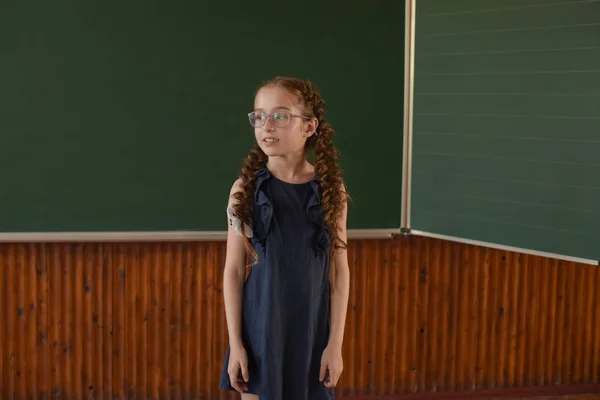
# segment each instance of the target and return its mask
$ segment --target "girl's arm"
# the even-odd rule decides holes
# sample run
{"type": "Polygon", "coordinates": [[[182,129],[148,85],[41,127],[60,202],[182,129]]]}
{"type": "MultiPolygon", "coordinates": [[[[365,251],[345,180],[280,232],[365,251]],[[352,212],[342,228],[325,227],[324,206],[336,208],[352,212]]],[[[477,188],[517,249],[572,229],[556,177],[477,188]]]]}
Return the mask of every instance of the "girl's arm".
{"type": "MultiPolygon", "coordinates": [[[[230,346],[230,355],[227,369],[231,385],[234,389],[241,393],[245,392],[248,388],[246,383],[249,379],[248,364],[247,355],[243,345],[242,336],[242,301],[243,287],[245,279],[245,267],[246,253],[242,237],[238,236],[233,226],[228,223],[228,228],[226,258],[223,279],[223,285],[224,299],[230,346]],[[241,370],[243,379],[238,378],[241,370]]],[[[240,190],[240,182],[239,178],[233,185],[230,194],[229,202],[237,201],[231,197],[235,193],[240,190]]]]}
{"type": "MultiPolygon", "coordinates": [[[[329,345],[341,349],[344,333],[349,293],[350,279],[350,275],[347,252],[347,249],[336,249],[332,261],[332,266],[334,269],[334,280],[332,288],[331,307],[331,328],[329,341],[329,345]]],[[[346,227],[347,215],[347,203],[344,196],[342,212],[338,224],[341,230],[338,233],[341,240],[347,243],[347,231],[346,227]]],[[[346,193],[344,185],[341,192],[346,193]]]]}
{"type": "MultiPolygon", "coordinates": [[[[332,258],[332,267],[335,273],[331,297],[331,323],[329,340],[321,359],[320,374],[319,379],[326,387],[331,388],[335,387],[343,370],[342,347],[346,317],[349,293],[349,286],[350,276],[347,253],[346,249],[336,249],[332,258]]],[[[347,203],[344,197],[342,213],[338,222],[338,226],[340,230],[338,234],[340,239],[347,243],[346,219],[347,221],[347,203]]],[[[345,195],[345,189],[343,186],[342,189],[345,195]]]]}
{"type": "MultiPolygon", "coordinates": [[[[244,246],[242,237],[237,235],[232,226],[228,224],[226,258],[223,277],[224,302],[230,345],[232,349],[243,347],[241,333],[241,324],[242,294],[245,277],[245,270],[246,252],[244,246]]],[[[231,196],[240,190],[240,186],[241,180],[238,179],[231,188],[229,202],[236,202],[231,196]]]]}

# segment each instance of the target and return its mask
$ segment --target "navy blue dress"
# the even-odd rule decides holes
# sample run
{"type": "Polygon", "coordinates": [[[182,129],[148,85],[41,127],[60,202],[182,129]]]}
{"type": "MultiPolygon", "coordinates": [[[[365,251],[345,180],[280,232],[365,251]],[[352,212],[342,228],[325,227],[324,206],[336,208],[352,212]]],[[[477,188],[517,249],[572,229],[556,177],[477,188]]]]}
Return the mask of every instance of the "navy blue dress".
{"type": "MultiPolygon", "coordinates": [[[[333,389],[326,388],[319,380],[321,355],[328,342],[330,323],[329,234],[324,225],[319,193],[319,180],[317,176],[309,182],[302,184],[287,183],[275,177],[264,167],[257,175],[254,197],[253,236],[251,242],[259,258],[257,265],[252,266],[244,286],[242,305],[242,340],[248,355],[249,371],[248,393],[259,395],[259,400],[326,400],[335,399],[333,389]]],[[[232,390],[227,370],[230,351],[228,347],[219,384],[221,389],[232,390]]]]}

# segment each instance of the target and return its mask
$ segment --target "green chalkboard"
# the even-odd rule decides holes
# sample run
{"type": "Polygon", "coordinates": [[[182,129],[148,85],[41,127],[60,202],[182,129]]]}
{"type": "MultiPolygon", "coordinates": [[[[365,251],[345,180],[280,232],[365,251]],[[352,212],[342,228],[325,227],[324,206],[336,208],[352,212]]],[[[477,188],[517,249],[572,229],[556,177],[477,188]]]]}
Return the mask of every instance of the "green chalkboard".
{"type": "Polygon", "coordinates": [[[531,0],[491,1],[459,0],[418,0],[416,22],[414,120],[411,228],[416,230],[595,260],[600,258],[600,2],[531,0]]]}
{"type": "Polygon", "coordinates": [[[0,9],[0,215],[0,232],[155,231],[191,230],[218,231],[226,230],[225,207],[229,190],[254,139],[246,115],[252,108],[254,90],[264,81],[278,74],[311,79],[319,86],[327,102],[329,118],[334,128],[349,192],[353,195],[348,225],[351,229],[399,228],[400,213],[404,43],[404,4],[388,0],[371,4],[308,1],[292,4],[269,0],[258,3],[248,2],[149,1],[133,2],[110,0],[99,2],[5,2],[0,9]]]}

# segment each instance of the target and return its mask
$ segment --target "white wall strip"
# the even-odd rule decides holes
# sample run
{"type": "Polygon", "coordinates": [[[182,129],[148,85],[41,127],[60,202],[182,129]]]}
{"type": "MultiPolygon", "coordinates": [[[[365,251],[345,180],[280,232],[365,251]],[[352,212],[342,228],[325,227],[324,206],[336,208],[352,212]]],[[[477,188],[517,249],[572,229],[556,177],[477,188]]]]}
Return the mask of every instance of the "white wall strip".
{"type": "MultiPolygon", "coordinates": [[[[172,231],[170,232],[47,232],[0,233],[0,243],[72,242],[125,242],[180,241],[225,241],[227,235],[227,231],[208,231],[204,232],[186,231],[172,231]]],[[[539,256],[592,265],[599,265],[599,261],[527,249],[439,234],[415,230],[411,230],[410,234],[415,235],[462,243],[539,256]]],[[[400,229],[358,229],[356,230],[348,230],[348,239],[377,239],[390,238],[401,233],[400,229]]]]}
{"type": "MultiPolygon", "coordinates": [[[[26,242],[30,243],[37,242],[137,242],[160,241],[219,241],[226,240],[227,235],[227,231],[209,231],[203,232],[197,231],[170,231],[166,232],[47,232],[0,233],[0,242],[26,242]]],[[[356,229],[358,230],[348,230],[348,237],[351,239],[367,239],[390,238],[395,234],[400,234],[400,229],[378,229],[368,230],[356,229]]]]}
{"type": "Polygon", "coordinates": [[[411,230],[411,234],[419,236],[423,236],[433,238],[449,241],[462,243],[508,251],[527,254],[544,257],[586,264],[599,265],[599,261],[595,260],[575,257],[552,253],[533,250],[480,241],[432,233],[415,230],[411,230]]]}

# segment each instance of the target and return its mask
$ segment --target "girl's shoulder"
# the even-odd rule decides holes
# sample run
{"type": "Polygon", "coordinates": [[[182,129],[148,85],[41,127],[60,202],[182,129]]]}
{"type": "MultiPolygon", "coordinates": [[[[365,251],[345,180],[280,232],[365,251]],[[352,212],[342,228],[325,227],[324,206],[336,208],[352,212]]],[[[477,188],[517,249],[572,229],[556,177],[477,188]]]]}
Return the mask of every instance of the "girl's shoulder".
{"type": "Polygon", "coordinates": [[[252,237],[252,232],[250,227],[240,219],[239,215],[236,213],[235,206],[239,201],[234,194],[239,193],[243,190],[242,185],[242,179],[238,178],[232,185],[230,191],[229,198],[226,210],[229,225],[232,227],[238,236],[242,236],[242,230],[247,237],[252,237]]]}
{"type": "Polygon", "coordinates": [[[234,194],[242,191],[242,182],[243,182],[241,178],[237,178],[233,183],[230,189],[230,193],[229,194],[231,198],[234,194]]]}

